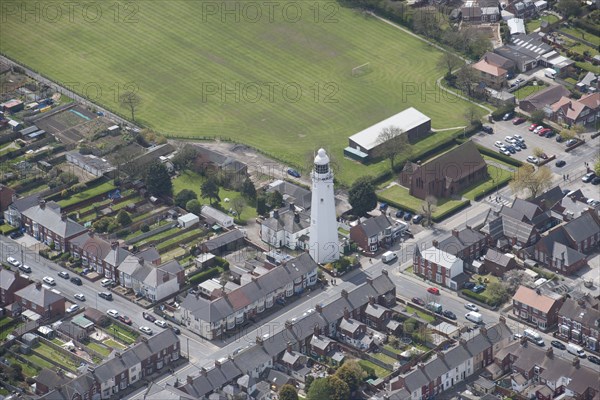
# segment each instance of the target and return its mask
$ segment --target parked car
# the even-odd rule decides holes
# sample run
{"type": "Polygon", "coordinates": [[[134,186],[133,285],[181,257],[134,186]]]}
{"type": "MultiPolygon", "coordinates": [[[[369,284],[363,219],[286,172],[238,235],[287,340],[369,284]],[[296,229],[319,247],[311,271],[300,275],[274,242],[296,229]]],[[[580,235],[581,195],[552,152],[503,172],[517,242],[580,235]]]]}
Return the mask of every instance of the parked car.
{"type": "Polygon", "coordinates": [[[412,222],[415,224],[420,224],[424,217],[421,215],[417,214],[412,218],[412,222]]]}
{"type": "Polygon", "coordinates": [[[111,279],[106,278],[101,280],[101,286],[104,287],[113,287],[115,284],[115,282],[111,279]]]}
{"type": "Polygon", "coordinates": [[[486,287],[485,285],[477,285],[471,289],[474,293],[480,293],[484,291],[485,291],[486,287]]]}
{"type": "Polygon", "coordinates": [[[401,210],[398,210],[395,214],[396,218],[402,218],[404,214],[405,213],[401,210]]]}
{"type": "Polygon", "coordinates": [[[517,117],[512,120],[513,125],[518,125],[523,123],[527,120],[525,118],[521,117],[517,117]]]}
{"type": "Polygon", "coordinates": [[[448,310],[444,310],[442,313],[443,316],[452,320],[456,320],[457,318],[456,316],[452,311],[448,310]]]}
{"type": "Polygon", "coordinates": [[[542,125],[538,125],[533,131],[535,134],[539,134],[540,131],[546,128],[542,125]]]}
{"type": "Polygon", "coordinates": [[[107,315],[114,318],[118,318],[119,317],[119,313],[118,311],[113,309],[109,309],[108,311],[107,309],[107,315]]]}
{"type": "Polygon", "coordinates": [[[80,278],[75,276],[76,277],[72,277],[71,276],[70,281],[73,283],[79,286],[83,284],[81,279],[80,278]]]}
{"type": "Polygon", "coordinates": [[[600,365],[600,358],[597,357],[593,355],[589,355],[588,358],[589,361],[595,364],[600,365]]]}
{"type": "Polygon", "coordinates": [[[546,153],[542,153],[538,156],[541,156],[539,157],[545,160],[548,159],[548,155],[547,157],[546,153]]]}
{"type": "Polygon", "coordinates": [[[597,175],[593,172],[590,172],[588,173],[582,177],[582,181],[585,183],[588,183],[592,181],[596,176],[597,175]]]}
{"type": "Polygon", "coordinates": [[[513,339],[518,340],[520,340],[523,336],[522,334],[516,333],[513,335],[513,339]]]}
{"type": "Polygon", "coordinates": [[[416,297],[414,297],[410,300],[414,303],[418,305],[423,306],[425,305],[425,301],[420,298],[416,297]]]}
{"type": "Polygon", "coordinates": [[[153,333],[152,329],[146,326],[142,326],[138,329],[145,334],[149,335],[153,335],[153,333]]]}
{"type": "Polygon", "coordinates": [[[488,134],[493,134],[493,128],[491,126],[487,125],[483,125],[482,127],[482,131],[488,134]]]}
{"type": "Polygon", "coordinates": [[[18,230],[13,232],[8,236],[13,240],[21,237],[24,235],[22,231],[18,230]]]}
{"type": "Polygon", "coordinates": [[[103,291],[98,293],[98,296],[105,299],[106,300],[111,301],[113,299],[112,294],[113,293],[103,291]]]}
{"type": "Polygon", "coordinates": [[[557,135],[555,140],[560,143],[564,141],[564,139],[561,135],[557,135]]]}
{"type": "Polygon", "coordinates": [[[600,177],[597,176],[593,178],[590,183],[593,183],[591,184],[596,185],[600,184],[600,177]]]}
{"type": "Polygon", "coordinates": [[[545,128],[543,129],[538,132],[538,136],[543,137],[545,137],[547,133],[552,131],[552,130],[548,128],[545,128]]]}
{"type": "Polygon", "coordinates": [[[511,144],[512,144],[516,141],[515,140],[512,136],[506,136],[504,139],[505,142],[511,144]]]}
{"type": "Polygon", "coordinates": [[[150,322],[155,322],[156,320],[156,318],[151,314],[146,312],[142,312],[142,317],[150,322]]]}
{"type": "Polygon", "coordinates": [[[467,282],[465,283],[464,283],[463,287],[467,289],[471,289],[477,285],[473,282],[467,282]]]}
{"type": "Polygon", "coordinates": [[[60,271],[58,274],[58,276],[64,279],[69,279],[69,273],[65,271],[60,271]]]}
{"type": "Polygon", "coordinates": [[[505,148],[509,153],[514,154],[516,153],[516,150],[514,146],[510,145],[506,146],[505,147],[505,148]]]}
{"type": "Polygon", "coordinates": [[[439,295],[440,293],[438,288],[433,287],[429,287],[427,290],[427,292],[428,292],[435,295],[439,295]]]}
{"type": "Polygon", "coordinates": [[[388,204],[385,202],[381,202],[379,206],[379,210],[382,211],[386,211],[388,207],[388,204]]]}
{"type": "Polygon", "coordinates": [[[79,293],[78,293],[74,295],[74,298],[81,301],[85,301],[86,299],[84,295],[85,294],[79,293]]]}
{"type": "Polygon", "coordinates": [[[43,279],[42,278],[43,282],[47,284],[52,286],[56,285],[54,278],[47,276],[46,275],[43,279]]]}
{"type": "Polygon", "coordinates": [[[406,221],[410,221],[412,218],[412,214],[410,212],[406,212],[403,218],[406,221]]]}
{"type": "Polygon", "coordinates": [[[78,310],[79,310],[80,306],[78,304],[74,304],[72,305],[66,309],[67,314],[68,313],[72,313],[78,310]]]}
{"type": "Polygon", "coordinates": [[[566,147],[572,147],[578,143],[577,139],[571,139],[566,142],[566,147]]]}
{"type": "Polygon", "coordinates": [[[566,345],[561,342],[557,340],[552,340],[551,343],[552,346],[561,350],[565,350],[566,349],[566,345]]]}
{"type": "Polygon", "coordinates": [[[475,305],[471,303],[466,303],[465,306],[465,308],[469,309],[469,310],[477,312],[478,311],[479,311],[478,307],[475,305]]]}
{"type": "Polygon", "coordinates": [[[524,141],[524,139],[521,135],[517,134],[514,134],[513,137],[515,140],[520,142],[524,141]]]}
{"type": "Polygon", "coordinates": [[[154,324],[162,328],[166,328],[167,327],[167,323],[163,320],[158,320],[154,321],[154,324]]]}
{"type": "Polygon", "coordinates": [[[128,325],[132,325],[132,320],[127,316],[123,315],[119,315],[118,318],[121,322],[128,325]]]}
{"type": "Polygon", "coordinates": [[[7,257],[7,262],[11,265],[18,268],[22,264],[19,261],[12,257],[7,257]]]}
{"type": "Polygon", "coordinates": [[[173,330],[174,333],[178,335],[182,333],[181,332],[179,328],[175,326],[171,325],[168,326],[173,330]]]}
{"type": "Polygon", "coordinates": [[[546,131],[544,135],[546,138],[550,138],[556,135],[556,132],[555,131],[550,129],[551,130],[546,131]]]}
{"type": "Polygon", "coordinates": [[[555,162],[555,166],[560,168],[561,167],[565,166],[566,164],[567,163],[563,160],[558,160],[555,162]]]}
{"type": "Polygon", "coordinates": [[[296,178],[300,178],[301,177],[300,173],[296,170],[291,168],[290,167],[287,171],[288,174],[296,178]]]}
{"type": "Polygon", "coordinates": [[[18,267],[22,272],[29,273],[33,272],[32,271],[31,267],[25,264],[23,264],[18,267]]]}
{"type": "Polygon", "coordinates": [[[509,112],[505,114],[502,118],[503,121],[507,121],[511,119],[512,117],[513,119],[514,113],[515,112],[509,112]]]}
{"type": "Polygon", "coordinates": [[[526,160],[531,163],[537,165],[539,161],[537,157],[533,156],[528,156],[526,160]]]}
{"type": "Polygon", "coordinates": [[[497,147],[500,148],[504,147],[504,143],[500,141],[497,141],[493,144],[497,147]]]}
{"type": "Polygon", "coordinates": [[[511,156],[511,152],[506,148],[503,148],[499,150],[500,153],[506,156],[511,156]]]}
{"type": "Polygon", "coordinates": [[[516,143],[515,147],[516,146],[518,146],[522,149],[527,149],[527,146],[525,142],[523,141],[516,143]]]}
{"type": "Polygon", "coordinates": [[[531,133],[532,132],[538,127],[538,125],[534,123],[535,124],[531,124],[528,129],[531,133]]]}

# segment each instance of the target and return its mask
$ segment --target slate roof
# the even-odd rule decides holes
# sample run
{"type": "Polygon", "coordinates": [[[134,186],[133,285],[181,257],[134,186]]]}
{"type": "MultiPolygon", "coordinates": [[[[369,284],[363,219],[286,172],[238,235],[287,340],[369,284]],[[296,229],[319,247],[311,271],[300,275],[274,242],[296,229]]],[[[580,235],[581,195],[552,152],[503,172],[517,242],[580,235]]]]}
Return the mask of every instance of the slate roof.
{"type": "Polygon", "coordinates": [[[31,284],[16,292],[15,291],[15,295],[25,299],[32,303],[42,307],[45,309],[50,305],[55,303],[65,298],[62,295],[55,292],[47,289],[42,286],[41,285],[38,289],[35,284],[31,284]]]}
{"type": "Polygon", "coordinates": [[[333,341],[327,337],[322,335],[316,336],[318,335],[313,335],[310,341],[310,345],[324,351],[333,341]]]}
{"type": "Polygon", "coordinates": [[[95,256],[99,260],[104,260],[112,250],[110,243],[97,235],[91,235],[87,232],[83,234],[78,236],[77,236],[70,241],[71,245],[75,246],[83,251],[90,253],[91,256],[95,256]]]}
{"type": "Polygon", "coordinates": [[[378,235],[386,229],[391,227],[392,223],[385,214],[381,214],[374,217],[369,218],[365,218],[355,229],[361,229],[367,237],[372,237],[378,235]]]}
{"type": "Polygon", "coordinates": [[[585,258],[586,256],[578,251],[570,247],[569,239],[566,231],[563,226],[562,226],[555,229],[545,236],[540,239],[533,247],[545,253],[551,258],[557,260],[561,260],[564,256],[565,265],[572,265],[585,258]]]}
{"type": "Polygon", "coordinates": [[[460,252],[464,250],[472,245],[485,239],[485,235],[473,229],[466,228],[458,231],[456,235],[453,234],[438,243],[437,248],[455,256],[460,252]]]}
{"type": "Polygon", "coordinates": [[[261,224],[275,231],[280,231],[282,230],[286,232],[295,233],[302,231],[310,227],[310,214],[305,212],[294,212],[288,207],[278,210],[278,217],[270,217],[263,221],[261,224]]]}
{"type": "Polygon", "coordinates": [[[590,211],[586,211],[576,218],[572,220],[563,226],[566,233],[574,242],[578,244],[589,238],[594,236],[600,233],[600,220],[590,211]]]}
{"type": "Polygon", "coordinates": [[[117,268],[131,253],[129,251],[118,246],[117,245],[115,249],[111,249],[104,259],[107,264],[117,268]]]}
{"type": "Polygon", "coordinates": [[[0,288],[6,291],[10,290],[13,285],[17,279],[21,279],[25,282],[27,280],[18,273],[16,273],[10,270],[7,270],[3,268],[0,271],[0,288]]]}
{"type": "Polygon", "coordinates": [[[542,210],[546,210],[550,209],[555,205],[561,201],[565,196],[560,186],[554,186],[554,187],[546,191],[535,198],[531,202],[539,206],[542,210]]]}
{"type": "Polygon", "coordinates": [[[383,316],[388,309],[387,308],[377,304],[371,304],[369,303],[366,308],[365,310],[365,314],[372,316],[379,319],[383,316]]]}
{"type": "Polygon", "coordinates": [[[152,381],[144,394],[144,400],[194,400],[197,398],[179,389],[174,387],[169,384],[161,385],[152,381]]]}
{"type": "Polygon", "coordinates": [[[493,248],[489,248],[484,256],[486,261],[488,260],[496,264],[504,267],[508,267],[510,263],[514,262],[514,259],[508,256],[504,252],[500,252],[493,248]]]}
{"type": "Polygon", "coordinates": [[[71,379],[61,374],[61,375],[54,371],[47,368],[43,368],[38,374],[35,378],[35,381],[47,387],[51,390],[57,386],[63,385],[71,380],[71,379]]]}
{"type": "Polygon", "coordinates": [[[515,64],[514,61],[508,59],[498,54],[492,52],[488,52],[484,54],[483,59],[487,61],[487,62],[491,64],[496,65],[507,70],[509,70],[515,68],[515,64]]]}
{"type": "Polygon", "coordinates": [[[38,204],[39,204],[39,195],[35,194],[33,195],[17,199],[12,202],[10,206],[11,208],[15,209],[21,213],[26,210],[38,204]]]}
{"type": "Polygon", "coordinates": [[[147,248],[135,254],[136,257],[141,258],[142,258],[147,262],[154,264],[160,260],[160,255],[154,246],[147,248]]]}
{"type": "Polygon", "coordinates": [[[22,212],[23,215],[63,238],[68,238],[83,232],[87,230],[86,229],[68,217],[63,221],[59,207],[51,202],[47,202],[45,206],[35,205],[22,212]]]}
{"type": "Polygon", "coordinates": [[[429,261],[430,263],[434,263],[448,269],[452,268],[455,263],[460,260],[455,256],[440,249],[433,247],[423,250],[419,252],[422,259],[429,261]]]}
{"type": "Polygon", "coordinates": [[[309,209],[311,206],[312,192],[302,187],[286,181],[281,180],[277,180],[269,185],[267,189],[267,193],[278,191],[282,194],[285,201],[289,203],[294,203],[294,205],[304,209],[309,209]]]}
{"type": "Polygon", "coordinates": [[[234,229],[223,234],[212,238],[200,244],[209,252],[211,252],[222,247],[241,239],[245,237],[244,233],[238,229],[234,229]]]}
{"type": "Polygon", "coordinates": [[[339,329],[353,334],[362,326],[366,324],[364,324],[351,318],[345,319],[347,318],[342,318],[339,325],[339,329]]]}
{"type": "Polygon", "coordinates": [[[569,91],[561,85],[552,85],[545,89],[539,91],[528,96],[520,102],[526,102],[531,104],[531,106],[538,110],[555,103],[560,100],[561,97],[565,97],[570,95],[569,91]]]}
{"type": "Polygon", "coordinates": [[[596,322],[600,323],[600,311],[587,305],[583,307],[576,301],[567,297],[564,302],[559,311],[559,315],[566,317],[576,322],[579,322],[582,326],[591,327],[589,328],[596,327],[596,322]]]}

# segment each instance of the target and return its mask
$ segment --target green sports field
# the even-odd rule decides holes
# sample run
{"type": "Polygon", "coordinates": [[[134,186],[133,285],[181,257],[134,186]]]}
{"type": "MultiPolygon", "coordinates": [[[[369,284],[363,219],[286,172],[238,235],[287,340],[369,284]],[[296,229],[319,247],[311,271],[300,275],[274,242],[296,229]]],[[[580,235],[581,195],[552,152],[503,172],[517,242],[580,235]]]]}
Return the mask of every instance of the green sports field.
{"type": "Polygon", "coordinates": [[[143,101],[135,115],[140,122],[168,136],[185,137],[221,136],[251,145],[300,167],[304,166],[308,155],[319,147],[327,148],[338,162],[337,177],[349,183],[359,175],[378,173],[389,166],[384,162],[366,168],[343,158],[343,148],[348,145],[347,137],[410,106],[431,117],[433,127],[439,129],[464,125],[466,102],[438,92],[434,81],[444,73],[434,66],[441,54],[438,50],[395,28],[332,2],[310,2],[285,0],[270,2],[204,1],[161,1],[77,3],[71,11],[66,2],[12,1],[0,0],[0,51],[51,78],[66,83],[111,109],[126,115],[128,111],[118,106],[117,93],[132,82],[143,101]],[[370,65],[357,71],[352,69],[366,63],[370,65]]]}

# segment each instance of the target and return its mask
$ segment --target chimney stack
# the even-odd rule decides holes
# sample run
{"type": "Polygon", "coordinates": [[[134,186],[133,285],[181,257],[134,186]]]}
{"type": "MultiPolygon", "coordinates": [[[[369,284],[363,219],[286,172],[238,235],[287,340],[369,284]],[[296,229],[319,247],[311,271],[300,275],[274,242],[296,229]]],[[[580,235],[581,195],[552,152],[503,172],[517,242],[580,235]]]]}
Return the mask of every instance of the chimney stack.
{"type": "Polygon", "coordinates": [[[187,375],[187,376],[186,380],[187,384],[191,385],[193,382],[193,377],[191,375],[187,375]]]}
{"type": "Polygon", "coordinates": [[[286,344],[286,348],[289,353],[292,353],[293,351],[292,344],[289,340],[286,344]]]}
{"type": "Polygon", "coordinates": [[[200,371],[200,375],[202,376],[206,376],[207,374],[207,370],[203,367],[201,367],[199,373],[200,371]]]}
{"type": "Polygon", "coordinates": [[[113,241],[112,243],[111,241],[111,248],[112,250],[116,250],[118,247],[119,243],[117,241],[113,241]]]}
{"type": "Polygon", "coordinates": [[[432,246],[436,248],[438,248],[439,242],[437,240],[433,240],[432,242],[432,246]]]}
{"type": "Polygon", "coordinates": [[[523,336],[520,338],[520,342],[522,346],[526,347],[528,342],[528,341],[527,337],[523,336]]]}
{"type": "Polygon", "coordinates": [[[369,304],[371,305],[375,305],[375,298],[373,296],[369,296],[369,304]]]}
{"type": "Polygon", "coordinates": [[[144,258],[142,257],[140,257],[138,258],[139,262],[140,265],[144,265],[144,258]]]}
{"type": "Polygon", "coordinates": [[[291,330],[293,327],[293,325],[291,321],[290,320],[286,320],[285,323],[285,328],[291,330]]]}
{"type": "Polygon", "coordinates": [[[45,209],[46,201],[44,199],[40,199],[39,202],[39,206],[42,210],[45,209]]]}
{"type": "Polygon", "coordinates": [[[276,209],[274,210],[273,211],[273,218],[277,219],[279,218],[279,214],[277,209],[276,209]]]}
{"type": "Polygon", "coordinates": [[[456,229],[452,229],[452,236],[457,237],[458,237],[459,233],[460,232],[456,229]]]}
{"type": "Polygon", "coordinates": [[[343,312],[344,316],[344,319],[348,320],[350,317],[350,313],[348,309],[346,308],[345,307],[343,312]]]}
{"type": "Polygon", "coordinates": [[[425,364],[423,363],[419,363],[418,366],[419,369],[423,371],[425,367],[425,364]]]}
{"type": "Polygon", "coordinates": [[[315,305],[315,309],[318,313],[322,313],[323,311],[321,304],[317,304],[315,305]]]}
{"type": "Polygon", "coordinates": [[[67,214],[63,212],[62,214],[61,212],[61,219],[62,221],[66,221],[67,219],[67,214]]]}
{"type": "Polygon", "coordinates": [[[500,316],[499,318],[499,322],[504,325],[506,325],[506,318],[504,316],[500,316]]]}
{"type": "Polygon", "coordinates": [[[221,362],[218,360],[216,360],[214,361],[215,367],[220,369],[221,367],[221,362]]]}
{"type": "Polygon", "coordinates": [[[386,269],[382,269],[381,274],[387,276],[388,276],[388,271],[386,269]]]}
{"type": "Polygon", "coordinates": [[[320,337],[321,330],[319,325],[317,324],[315,324],[313,328],[313,334],[318,337],[319,335],[320,337]]]}
{"type": "Polygon", "coordinates": [[[295,211],[295,205],[292,201],[290,204],[289,202],[289,208],[291,211],[295,211]]]}
{"type": "Polygon", "coordinates": [[[41,281],[37,281],[35,286],[37,290],[41,290],[42,286],[42,285],[41,281]]]}
{"type": "Polygon", "coordinates": [[[255,341],[256,343],[257,344],[262,346],[263,342],[262,338],[259,336],[257,336],[255,341]]]}
{"type": "Polygon", "coordinates": [[[294,221],[295,223],[299,223],[300,221],[300,216],[298,212],[294,212],[294,221]]]}
{"type": "Polygon", "coordinates": [[[443,360],[445,358],[445,354],[441,351],[436,351],[436,354],[439,359],[443,360]]]}
{"type": "Polygon", "coordinates": [[[487,328],[485,326],[481,326],[480,328],[480,332],[483,336],[487,336],[487,328]]]}

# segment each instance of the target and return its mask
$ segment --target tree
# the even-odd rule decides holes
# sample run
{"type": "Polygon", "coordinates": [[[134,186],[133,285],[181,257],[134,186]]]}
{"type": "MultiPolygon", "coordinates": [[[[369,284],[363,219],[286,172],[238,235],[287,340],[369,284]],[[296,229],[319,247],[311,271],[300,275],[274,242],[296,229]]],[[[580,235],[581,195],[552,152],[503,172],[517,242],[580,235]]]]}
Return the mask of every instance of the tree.
{"type": "Polygon", "coordinates": [[[433,196],[427,196],[425,200],[422,205],[423,215],[425,219],[425,225],[427,226],[431,226],[432,224],[432,216],[435,211],[435,206],[437,203],[437,199],[433,196]]]}
{"type": "Polygon", "coordinates": [[[572,129],[575,133],[579,139],[583,139],[583,135],[585,131],[585,127],[581,125],[576,125],[572,127],[572,129]]]}
{"type": "Polygon", "coordinates": [[[555,6],[558,11],[567,19],[580,15],[582,9],[579,0],[560,0],[555,6]]]}
{"type": "Polygon", "coordinates": [[[195,214],[195,215],[199,215],[201,214],[202,204],[196,199],[192,199],[187,202],[184,208],[189,212],[195,214]]]}
{"type": "Polygon", "coordinates": [[[489,297],[493,304],[500,304],[504,302],[508,297],[507,289],[506,286],[499,282],[492,282],[487,285],[486,291],[489,297]]]}
{"type": "Polygon", "coordinates": [[[542,110],[534,110],[531,114],[530,118],[531,122],[536,124],[538,125],[542,124],[543,121],[545,117],[545,112],[542,110]]]}
{"type": "Polygon", "coordinates": [[[437,63],[437,67],[447,71],[447,76],[450,76],[454,70],[464,64],[463,60],[459,57],[452,53],[447,51],[445,51],[442,56],[437,63]]]}
{"type": "Polygon", "coordinates": [[[565,129],[560,132],[560,136],[565,140],[569,140],[575,138],[576,134],[573,130],[567,129],[565,129]]]}
{"type": "Polygon", "coordinates": [[[304,381],[305,387],[305,393],[308,393],[310,389],[311,384],[313,383],[315,379],[313,375],[307,375],[305,378],[305,383],[304,381]]]}
{"type": "Polygon", "coordinates": [[[213,204],[213,199],[220,202],[219,192],[219,188],[214,177],[210,176],[201,186],[201,194],[203,198],[208,198],[210,203],[213,204]]]}
{"type": "Polygon", "coordinates": [[[283,195],[277,190],[267,193],[267,203],[270,207],[271,208],[278,208],[282,206],[284,200],[283,199],[283,195]]]}
{"type": "Polygon", "coordinates": [[[529,191],[530,197],[535,197],[546,189],[552,185],[552,171],[546,166],[539,167],[537,170],[530,164],[525,164],[517,170],[510,184],[514,194],[516,194],[521,191],[529,191]]]}
{"type": "Polygon", "coordinates": [[[236,213],[238,221],[239,220],[241,220],[241,215],[246,205],[246,203],[245,199],[241,197],[237,197],[232,200],[231,204],[233,209],[236,213]]]}
{"type": "Polygon", "coordinates": [[[141,99],[139,95],[134,91],[128,91],[120,95],[119,100],[121,107],[129,109],[131,113],[131,117],[132,121],[135,121],[135,112],[138,107],[141,103],[141,99]]]}
{"type": "Polygon", "coordinates": [[[400,343],[399,339],[395,336],[390,336],[388,340],[389,345],[394,348],[397,349],[399,348],[400,344],[400,343]]]}
{"type": "Polygon", "coordinates": [[[172,161],[173,164],[176,169],[181,171],[189,169],[192,166],[198,155],[198,151],[193,145],[187,145],[180,149],[177,153],[173,158],[172,161]]]}
{"type": "Polygon", "coordinates": [[[432,341],[431,331],[425,326],[421,326],[412,333],[412,339],[417,342],[424,344],[429,343],[433,342],[432,341]]]}
{"type": "Polygon", "coordinates": [[[256,189],[254,184],[250,178],[246,176],[246,178],[242,184],[240,191],[243,196],[247,199],[253,202],[256,198],[256,189]]]}
{"type": "Polygon", "coordinates": [[[511,293],[515,293],[518,287],[522,285],[526,285],[532,281],[531,277],[524,272],[526,271],[514,269],[507,272],[503,275],[503,279],[507,286],[506,285],[507,290],[511,293]]]}
{"type": "Polygon", "coordinates": [[[595,162],[594,167],[594,171],[596,175],[600,176],[600,156],[595,162]]]}
{"type": "Polygon", "coordinates": [[[437,39],[440,36],[441,32],[439,17],[439,15],[434,8],[424,8],[426,7],[417,9],[413,16],[413,28],[416,32],[421,34],[429,38],[437,39]]]}
{"type": "Polygon", "coordinates": [[[191,200],[193,200],[197,199],[197,194],[193,190],[187,189],[182,189],[175,197],[175,203],[178,207],[185,208],[186,208],[186,204],[191,200]]]}
{"type": "Polygon", "coordinates": [[[457,78],[456,83],[458,88],[462,90],[467,96],[471,96],[473,91],[473,85],[477,82],[477,78],[473,70],[470,66],[463,66],[457,73],[457,78]]]}
{"type": "Polygon", "coordinates": [[[346,383],[351,393],[353,393],[359,389],[364,376],[364,372],[357,362],[352,360],[346,362],[336,371],[335,375],[344,382],[346,383]]]}
{"type": "Polygon", "coordinates": [[[311,383],[310,388],[307,393],[307,400],[332,400],[332,389],[328,382],[328,378],[320,378],[316,379],[311,383]]]}
{"type": "Polygon", "coordinates": [[[116,217],[116,220],[118,224],[122,227],[128,226],[128,225],[132,223],[132,220],[128,212],[124,210],[120,210],[116,217]]]}
{"type": "Polygon", "coordinates": [[[478,111],[476,107],[471,104],[467,108],[464,114],[465,119],[468,123],[470,125],[474,125],[478,123],[480,123],[478,116],[478,111]]]}
{"type": "Polygon", "coordinates": [[[162,163],[154,162],[147,169],[145,179],[146,186],[150,194],[160,197],[172,195],[172,183],[171,178],[167,169],[162,163]]]}
{"type": "Polygon", "coordinates": [[[346,400],[350,398],[350,390],[348,384],[341,379],[337,375],[332,375],[327,378],[328,383],[330,387],[331,393],[329,399],[334,400],[346,400]]]}
{"type": "Polygon", "coordinates": [[[256,211],[258,215],[265,215],[268,211],[269,210],[266,204],[266,197],[262,194],[257,196],[256,203],[256,211]]]}
{"type": "Polygon", "coordinates": [[[282,400],[298,400],[298,395],[295,387],[289,384],[284,384],[281,388],[279,392],[279,399],[282,400]]]}
{"type": "Polygon", "coordinates": [[[382,129],[377,139],[377,142],[380,146],[379,154],[383,157],[389,159],[392,171],[394,171],[395,161],[397,157],[408,157],[412,151],[412,147],[409,142],[407,137],[399,127],[391,126],[382,129]]]}
{"type": "Polygon", "coordinates": [[[374,179],[369,176],[365,176],[356,180],[349,190],[348,198],[349,202],[352,207],[355,214],[359,216],[364,216],[368,212],[374,209],[377,205],[377,199],[374,187],[371,182],[374,179]]]}

